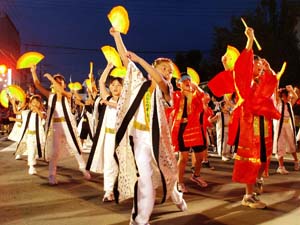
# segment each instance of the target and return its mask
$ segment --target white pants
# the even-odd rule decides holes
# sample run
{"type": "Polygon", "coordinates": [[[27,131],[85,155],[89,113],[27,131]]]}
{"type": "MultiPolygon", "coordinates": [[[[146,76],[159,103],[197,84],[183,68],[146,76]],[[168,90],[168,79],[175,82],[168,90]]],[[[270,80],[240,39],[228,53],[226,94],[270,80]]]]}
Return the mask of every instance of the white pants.
{"type": "Polygon", "coordinates": [[[104,191],[107,192],[112,192],[113,190],[114,184],[118,174],[118,167],[114,158],[115,142],[115,134],[106,133],[105,135],[104,150],[104,175],[104,191]]]}
{"type": "Polygon", "coordinates": [[[27,139],[26,141],[27,149],[27,162],[28,166],[32,166],[36,165],[37,146],[36,139],[36,135],[34,134],[28,134],[26,135],[27,139]]]}
{"type": "Polygon", "coordinates": [[[219,156],[226,156],[230,155],[230,147],[227,143],[228,139],[228,127],[224,127],[224,131],[223,144],[222,141],[222,128],[219,128],[217,131],[217,151],[219,156]]]}
{"type": "Polygon", "coordinates": [[[137,210],[135,213],[135,202],[133,208],[132,213],[137,215],[133,220],[138,224],[147,224],[149,220],[153,210],[155,201],[155,190],[153,187],[152,179],[153,169],[151,165],[152,157],[152,150],[151,145],[150,132],[135,130],[135,134],[133,138],[134,144],[134,150],[135,158],[139,173],[138,181],[137,196],[137,210]]]}
{"type": "Polygon", "coordinates": [[[282,157],[287,153],[292,153],[296,152],[296,145],[294,141],[294,134],[290,124],[288,123],[284,123],[283,121],[280,135],[278,139],[278,151],[277,153],[278,157],[282,157]]]}
{"type": "MultiPolygon", "coordinates": [[[[152,155],[152,149],[150,136],[150,132],[135,130],[134,134],[135,134],[133,139],[134,143],[134,151],[136,163],[138,168],[139,176],[138,180],[137,197],[137,213],[134,206],[132,210],[132,215],[137,214],[137,215],[134,219],[135,223],[139,225],[143,225],[148,223],[154,207],[155,202],[155,198],[156,192],[153,186],[152,177],[153,173],[153,169],[151,164],[153,156],[152,155]]],[[[182,203],[183,193],[179,192],[177,188],[177,184],[175,184],[173,190],[171,194],[171,198],[174,204],[178,204],[182,203]]]]}
{"type": "MultiPolygon", "coordinates": [[[[57,164],[59,158],[61,153],[64,151],[68,151],[67,149],[63,149],[67,146],[73,146],[75,147],[72,139],[70,138],[66,138],[66,136],[64,130],[62,126],[66,126],[68,125],[64,122],[65,123],[54,123],[53,126],[54,132],[53,132],[52,153],[50,157],[49,166],[49,176],[56,176],[57,164]],[[67,145],[61,143],[67,142],[67,145]]],[[[73,153],[81,171],[85,170],[86,164],[81,154],[78,153],[77,149],[75,149],[71,152],[73,153]]]]}

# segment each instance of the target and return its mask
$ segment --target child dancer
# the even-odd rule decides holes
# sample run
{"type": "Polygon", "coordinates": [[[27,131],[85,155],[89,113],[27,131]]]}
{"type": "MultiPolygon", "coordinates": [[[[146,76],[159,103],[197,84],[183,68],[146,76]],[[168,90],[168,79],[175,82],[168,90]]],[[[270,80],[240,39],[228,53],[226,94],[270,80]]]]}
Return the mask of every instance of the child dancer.
{"type": "Polygon", "coordinates": [[[281,113],[281,118],[278,120],[273,120],[274,128],[274,134],[273,151],[276,155],[278,160],[279,166],[276,172],[280,174],[287,174],[289,173],[284,166],[284,156],[287,152],[292,154],[294,161],[294,170],[299,171],[299,162],[297,157],[296,148],[296,134],[295,121],[293,109],[293,105],[295,104],[298,97],[294,91],[292,85],[287,85],[285,89],[281,90],[277,99],[276,103],[277,108],[281,113]],[[292,101],[290,101],[289,95],[293,95],[292,101]]]}
{"type": "Polygon", "coordinates": [[[46,127],[45,156],[47,161],[49,159],[49,184],[53,185],[57,184],[56,175],[57,164],[59,159],[70,155],[70,154],[74,156],[79,166],[79,170],[83,173],[85,179],[90,179],[90,173],[85,169],[86,165],[82,155],[82,147],[76,127],[76,122],[71,110],[68,100],[70,100],[72,95],[71,93],[65,91],[65,81],[63,76],[59,74],[54,75],[53,77],[49,74],[44,75],[52,84],[53,93],[52,93],[41,85],[36,73],[36,66],[32,66],[31,69],[33,79],[35,86],[44,96],[48,98],[48,103],[46,127]]]}
{"type": "MultiPolygon", "coordinates": [[[[154,206],[157,188],[161,187],[163,192],[162,203],[169,196],[174,193],[177,173],[176,161],[171,144],[171,139],[168,124],[165,113],[165,108],[161,100],[164,99],[169,102],[171,99],[168,83],[159,72],[144,60],[132,52],[127,51],[123,43],[120,33],[113,28],[111,28],[110,32],[116,43],[118,51],[125,66],[127,66],[127,74],[125,78],[122,93],[118,102],[117,120],[116,125],[117,130],[116,137],[116,157],[119,168],[119,174],[115,189],[114,188],[116,200],[121,200],[134,196],[134,204],[130,224],[135,225],[149,224],[149,220],[154,206]],[[133,62],[139,63],[148,74],[151,80],[147,80],[133,62]],[[132,147],[132,151],[127,148],[130,143],[132,147]]],[[[176,204],[182,211],[186,210],[186,205],[184,200],[178,195],[176,204]]]]}
{"type": "Polygon", "coordinates": [[[103,198],[103,202],[109,202],[114,200],[113,189],[114,185],[118,172],[118,168],[114,158],[115,140],[115,127],[117,108],[117,102],[121,93],[123,83],[123,79],[118,77],[111,77],[109,85],[109,93],[107,90],[105,84],[109,73],[113,66],[111,63],[108,63],[100,78],[99,83],[100,92],[102,108],[99,115],[98,122],[98,126],[94,138],[93,143],[87,164],[87,170],[95,172],[104,174],[104,189],[105,193],[103,198]]]}
{"type": "Polygon", "coordinates": [[[31,95],[29,103],[29,110],[22,110],[22,126],[21,130],[23,130],[20,141],[17,147],[15,155],[28,155],[28,164],[29,168],[28,173],[31,175],[36,174],[37,172],[34,166],[36,163],[36,159],[42,157],[42,151],[45,141],[44,125],[45,113],[41,110],[43,109],[40,95],[31,95]]]}

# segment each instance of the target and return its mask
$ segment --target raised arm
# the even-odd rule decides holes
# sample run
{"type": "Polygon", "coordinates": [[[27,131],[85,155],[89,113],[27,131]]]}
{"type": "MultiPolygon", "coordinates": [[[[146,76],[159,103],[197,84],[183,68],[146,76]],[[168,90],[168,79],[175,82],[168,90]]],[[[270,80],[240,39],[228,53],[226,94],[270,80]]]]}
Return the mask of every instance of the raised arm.
{"type": "Polygon", "coordinates": [[[151,65],[142,58],[136,55],[135,53],[128,51],[127,54],[127,58],[131,60],[140,64],[151,77],[156,83],[162,91],[166,100],[169,101],[171,100],[170,92],[169,91],[169,87],[166,80],[164,80],[161,74],[151,65]]]}
{"type": "Polygon", "coordinates": [[[106,67],[101,75],[100,79],[99,80],[100,95],[102,99],[106,99],[108,95],[109,96],[110,95],[106,88],[105,82],[106,82],[108,76],[110,71],[113,67],[113,64],[109,62],[108,63],[106,67]]]}
{"type": "Polygon", "coordinates": [[[294,90],[292,86],[293,85],[288,85],[287,84],[286,89],[291,97],[291,104],[293,105],[297,102],[298,96],[297,94],[294,90]]]}
{"type": "Polygon", "coordinates": [[[50,91],[43,87],[40,82],[36,73],[36,65],[32,65],[30,70],[31,70],[33,80],[35,87],[39,90],[41,94],[48,98],[50,94],[50,91]]]}
{"type": "Polygon", "coordinates": [[[59,93],[64,96],[68,98],[69,99],[71,99],[72,95],[72,93],[71,92],[67,92],[64,88],[64,87],[59,84],[52,76],[51,74],[47,73],[43,75],[45,76],[43,77],[46,77],[52,84],[52,86],[56,93],[59,93]]]}
{"type": "Polygon", "coordinates": [[[245,34],[247,38],[247,40],[246,47],[245,47],[247,51],[251,50],[253,46],[254,36],[254,30],[252,28],[248,27],[245,30],[245,34]]]}
{"type": "Polygon", "coordinates": [[[120,32],[116,31],[113,27],[111,28],[110,29],[110,34],[111,34],[115,41],[118,52],[125,67],[127,67],[127,66],[129,62],[129,61],[126,55],[127,51],[127,50],[123,42],[120,32]]]}

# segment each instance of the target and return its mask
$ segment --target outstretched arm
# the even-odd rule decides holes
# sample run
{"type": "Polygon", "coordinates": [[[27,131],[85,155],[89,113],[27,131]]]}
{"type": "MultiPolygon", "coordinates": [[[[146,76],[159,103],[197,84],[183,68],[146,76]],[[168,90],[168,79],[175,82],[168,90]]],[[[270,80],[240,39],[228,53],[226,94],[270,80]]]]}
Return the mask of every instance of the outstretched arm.
{"type": "Polygon", "coordinates": [[[136,55],[135,53],[128,51],[127,54],[127,58],[135,62],[139,63],[146,71],[156,83],[162,91],[166,100],[169,101],[171,100],[170,92],[169,91],[169,87],[167,83],[167,81],[165,81],[160,73],[151,65],[142,58],[136,55]]]}
{"type": "Polygon", "coordinates": [[[48,98],[50,94],[50,91],[43,87],[40,82],[36,73],[36,65],[32,65],[30,70],[31,70],[33,80],[35,87],[39,90],[41,94],[48,98]]]}
{"type": "Polygon", "coordinates": [[[297,102],[298,96],[294,90],[292,86],[293,85],[287,85],[286,88],[288,92],[291,97],[291,104],[293,105],[297,102]]]}
{"type": "Polygon", "coordinates": [[[254,34],[254,30],[252,28],[248,27],[247,26],[245,30],[245,34],[247,38],[247,40],[246,47],[245,47],[247,51],[251,50],[253,46],[254,34]]]}
{"type": "Polygon", "coordinates": [[[109,31],[113,38],[114,38],[118,52],[120,55],[122,61],[126,69],[129,62],[129,61],[126,55],[127,51],[127,50],[123,42],[121,35],[119,31],[116,31],[112,26],[109,31]]]}
{"type": "Polygon", "coordinates": [[[59,93],[64,96],[70,99],[71,99],[72,95],[73,94],[64,90],[64,87],[63,87],[53,78],[51,74],[47,73],[43,75],[45,76],[43,77],[46,77],[52,84],[52,86],[56,93],[59,93]]]}
{"type": "Polygon", "coordinates": [[[102,99],[106,99],[108,95],[110,95],[107,90],[105,84],[106,81],[110,71],[113,67],[113,64],[109,62],[101,75],[99,82],[100,94],[100,95],[102,99]]]}

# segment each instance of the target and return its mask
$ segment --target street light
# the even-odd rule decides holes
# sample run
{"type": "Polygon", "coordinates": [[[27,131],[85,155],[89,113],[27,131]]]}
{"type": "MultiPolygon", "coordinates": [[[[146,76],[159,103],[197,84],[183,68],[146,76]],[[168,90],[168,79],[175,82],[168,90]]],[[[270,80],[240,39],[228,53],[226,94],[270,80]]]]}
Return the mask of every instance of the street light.
{"type": "Polygon", "coordinates": [[[2,88],[6,88],[7,86],[12,84],[12,70],[11,68],[7,68],[7,66],[3,64],[1,64],[0,67],[0,91],[2,88]]]}
{"type": "Polygon", "coordinates": [[[3,64],[1,64],[0,67],[0,74],[5,74],[7,70],[7,66],[3,64]]]}

